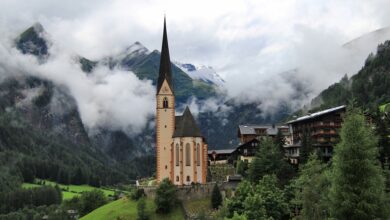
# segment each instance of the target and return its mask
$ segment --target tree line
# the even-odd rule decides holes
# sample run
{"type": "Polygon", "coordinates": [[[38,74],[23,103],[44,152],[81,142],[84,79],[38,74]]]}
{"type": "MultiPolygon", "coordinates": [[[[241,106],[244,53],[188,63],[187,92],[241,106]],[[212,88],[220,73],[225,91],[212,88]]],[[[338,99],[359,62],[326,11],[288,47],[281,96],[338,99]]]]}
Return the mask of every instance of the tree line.
{"type": "Polygon", "coordinates": [[[28,189],[18,189],[10,192],[6,192],[0,193],[0,214],[4,214],[16,211],[25,207],[29,207],[34,206],[34,207],[43,206],[47,206],[55,204],[61,204],[62,200],[62,194],[61,190],[58,186],[54,187],[50,186],[42,186],[44,187],[39,187],[28,189]]]}
{"type": "Polygon", "coordinates": [[[103,178],[96,174],[88,170],[83,169],[79,167],[69,167],[64,165],[60,165],[59,161],[40,160],[33,158],[25,157],[17,163],[17,166],[20,171],[24,182],[33,183],[36,178],[42,179],[46,179],[67,185],[71,184],[76,185],[88,184],[92,186],[99,187],[102,185],[107,185],[107,183],[112,183],[112,181],[107,179],[113,175],[103,175],[103,178]]]}

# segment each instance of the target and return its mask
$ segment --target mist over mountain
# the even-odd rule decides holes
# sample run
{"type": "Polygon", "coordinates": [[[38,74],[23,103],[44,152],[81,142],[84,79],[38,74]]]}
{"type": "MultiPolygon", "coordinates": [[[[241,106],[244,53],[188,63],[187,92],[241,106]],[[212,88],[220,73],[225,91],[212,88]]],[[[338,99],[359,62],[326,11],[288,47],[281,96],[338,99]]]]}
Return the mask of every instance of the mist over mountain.
{"type": "Polygon", "coordinates": [[[390,27],[386,27],[365,34],[350,41],[344,44],[340,47],[347,57],[343,57],[343,61],[348,71],[344,72],[344,75],[340,70],[340,77],[328,87],[319,92],[318,95],[311,96],[311,100],[307,101],[301,110],[302,113],[333,107],[334,106],[347,104],[348,100],[353,96],[360,105],[372,110],[380,104],[386,103],[386,98],[379,96],[385,96],[386,92],[383,94],[376,92],[376,95],[372,94],[377,88],[387,87],[385,78],[387,74],[386,65],[384,62],[388,49],[388,41],[390,38],[390,27]],[[365,93],[372,98],[363,99],[359,94],[365,93]],[[365,81],[366,86],[357,86],[365,81]],[[377,67],[372,68],[374,62],[377,67]],[[384,81],[378,81],[378,79],[382,79],[384,81]],[[375,79],[375,82],[371,81],[375,79]],[[375,85],[370,85],[372,83],[375,85]]]}
{"type": "MultiPolygon", "coordinates": [[[[72,135],[82,133],[91,144],[98,145],[113,158],[121,161],[153,153],[154,149],[154,86],[157,80],[160,54],[157,50],[151,51],[138,41],[117,53],[98,60],[91,60],[86,57],[71,53],[67,53],[50,40],[50,34],[45,32],[41,24],[36,24],[16,38],[14,46],[21,52],[14,51],[13,46],[3,43],[3,56],[12,61],[2,64],[8,75],[20,74],[26,76],[32,76],[47,80],[52,84],[54,97],[49,96],[46,101],[52,106],[59,105],[53,103],[69,103],[70,107],[50,107],[47,114],[58,114],[54,109],[61,110],[63,114],[73,112],[83,132],[69,131],[72,135]],[[68,97],[71,101],[58,98],[58,88],[62,88],[64,94],[60,97],[68,97]],[[36,61],[31,55],[38,58],[36,61]]],[[[208,140],[210,148],[223,148],[234,146],[237,142],[235,133],[237,125],[243,123],[276,123],[301,107],[317,94],[318,88],[312,87],[317,84],[316,80],[306,77],[312,65],[303,66],[276,74],[270,74],[268,79],[259,86],[250,81],[242,84],[245,89],[238,93],[230,90],[229,83],[220,77],[212,67],[202,66],[186,63],[176,62],[172,64],[178,113],[183,110],[185,105],[189,105],[201,126],[202,132],[208,140]],[[228,135],[220,131],[232,131],[228,135]]],[[[344,53],[345,48],[352,50],[359,48],[361,53],[354,52],[356,58],[350,70],[359,66],[358,62],[369,47],[358,39],[341,48],[341,58],[351,53],[344,53]]],[[[373,36],[376,41],[386,37],[386,31],[379,31],[381,37],[373,36]]],[[[337,62],[329,71],[339,71],[337,62]]],[[[62,124],[62,119],[57,119],[57,126],[64,128],[62,124]]],[[[335,59],[326,59],[324,65],[335,59]]],[[[26,94],[34,94],[29,90],[26,94]]],[[[368,39],[372,42],[372,38],[363,37],[368,39]]]]}

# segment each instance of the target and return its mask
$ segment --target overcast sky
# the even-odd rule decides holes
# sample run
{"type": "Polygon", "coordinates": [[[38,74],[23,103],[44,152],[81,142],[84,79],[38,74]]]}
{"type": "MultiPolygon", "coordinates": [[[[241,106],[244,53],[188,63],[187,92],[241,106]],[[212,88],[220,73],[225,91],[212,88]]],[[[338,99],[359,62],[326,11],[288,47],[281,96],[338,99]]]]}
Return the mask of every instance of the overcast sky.
{"type": "MultiPolygon", "coordinates": [[[[295,88],[291,84],[291,78],[286,78],[279,73],[296,68],[300,69],[294,76],[295,80],[305,82],[308,90],[314,95],[334,82],[338,81],[344,74],[353,75],[362,66],[368,50],[373,50],[378,43],[387,38],[372,40],[358,45],[361,52],[346,53],[340,46],[359,36],[390,25],[390,1],[384,0],[317,0],[287,1],[252,0],[195,0],[191,1],[177,0],[144,0],[140,1],[128,0],[68,0],[64,1],[44,0],[0,0],[0,33],[3,39],[11,39],[36,22],[40,22],[49,34],[51,42],[56,45],[61,53],[82,55],[90,59],[98,59],[118,52],[138,40],[150,50],[160,50],[162,37],[163,18],[166,13],[171,60],[211,66],[226,80],[226,86],[230,97],[247,102],[261,102],[260,108],[271,110],[282,102],[290,100],[295,88]]],[[[308,101],[303,99],[297,106],[308,101]]],[[[148,91],[154,92],[146,85],[148,91]]]]}
{"type": "MultiPolygon", "coordinates": [[[[223,0],[219,1],[199,0],[190,1],[176,0],[166,0],[162,1],[148,0],[137,1],[131,0],[69,0],[65,1],[43,0],[0,0],[0,16],[2,25],[15,32],[20,32],[38,20],[52,36],[54,40],[66,45],[70,50],[91,58],[98,58],[122,49],[136,41],[143,43],[147,48],[160,50],[163,14],[166,13],[172,58],[179,61],[200,63],[213,66],[224,76],[229,75],[229,67],[233,65],[238,61],[243,62],[247,65],[268,54],[275,54],[292,46],[302,40],[305,30],[310,30],[332,36],[341,44],[363,34],[388,25],[390,2],[385,0],[379,1],[374,0],[366,1],[349,0],[297,1],[292,0],[280,1],[235,1],[223,0]]],[[[263,68],[262,66],[249,66],[250,71],[263,68]]],[[[242,69],[248,71],[247,66],[242,69]]]]}

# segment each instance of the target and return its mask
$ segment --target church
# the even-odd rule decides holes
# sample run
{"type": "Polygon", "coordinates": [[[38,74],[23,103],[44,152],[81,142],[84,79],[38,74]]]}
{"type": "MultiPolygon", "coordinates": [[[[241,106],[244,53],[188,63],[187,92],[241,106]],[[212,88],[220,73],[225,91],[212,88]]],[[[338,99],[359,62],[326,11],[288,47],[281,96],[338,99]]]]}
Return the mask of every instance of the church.
{"type": "Polygon", "coordinates": [[[201,133],[199,128],[188,107],[184,111],[183,115],[175,116],[175,96],[169,51],[165,17],[164,22],[163,36],[159,74],[157,82],[156,102],[156,145],[157,165],[156,174],[157,182],[160,182],[167,177],[174,185],[190,185],[193,183],[205,184],[207,172],[207,157],[208,147],[201,133]]]}

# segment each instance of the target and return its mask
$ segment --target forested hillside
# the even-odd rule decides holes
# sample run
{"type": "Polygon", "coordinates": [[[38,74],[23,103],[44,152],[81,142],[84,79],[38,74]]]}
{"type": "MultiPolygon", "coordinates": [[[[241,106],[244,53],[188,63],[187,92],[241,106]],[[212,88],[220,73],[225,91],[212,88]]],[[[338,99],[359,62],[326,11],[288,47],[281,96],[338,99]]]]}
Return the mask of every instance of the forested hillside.
{"type": "MultiPolygon", "coordinates": [[[[390,119],[389,115],[390,91],[390,40],[378,45],[376,54],[369,54],[361,70],[356,74],[349,78],[345,75],[339,82],[332,85],[320,93],[317,97],[312,100],[309,112],[313,112],[341,105],[346,105],[351,104],[355,107],[361,108],[374,124],[376,134],[379,138],[379,158],[383,164],[390,155],[390,140],[389,136],[390,132],[390,119]]],[[[294,115],[306,114],[306,110],[301,110],[294,115]]]]}
{"type": "Polygon", "coordinates": [[[361,70],[355,75],[349,78],[345,75],[341,80],[341,81],[332,85],[328,88],[320,93],[319,96],[314,99],[310,105],[314,107],[311,111],[315,111],[319,109],[323,109],[340,105],[347,104],[349,100],[353,99],[357,104],[367,110],[375,111],[381,105],[390,102],[390,40],[378,45],[376,54],[370,54],[367,58],[361,70]]]}

